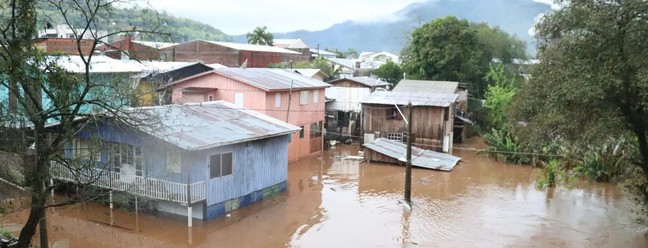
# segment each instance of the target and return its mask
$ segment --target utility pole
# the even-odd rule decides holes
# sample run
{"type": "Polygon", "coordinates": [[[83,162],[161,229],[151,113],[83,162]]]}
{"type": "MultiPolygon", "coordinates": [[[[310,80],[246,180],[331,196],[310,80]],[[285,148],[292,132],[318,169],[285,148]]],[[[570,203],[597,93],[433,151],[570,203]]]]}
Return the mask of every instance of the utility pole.
{"type": "Polygon", "coordinates": [[[411,205],[411,161],[412,139],[413,139],[412,128],[413,119],[412,118],[413,107],[410,101],[407,107],[408,107],[408,124],[407,122],[408,128],[407,140],[406,159],[405,184],[404,197],[406,202],[411,205]]]}

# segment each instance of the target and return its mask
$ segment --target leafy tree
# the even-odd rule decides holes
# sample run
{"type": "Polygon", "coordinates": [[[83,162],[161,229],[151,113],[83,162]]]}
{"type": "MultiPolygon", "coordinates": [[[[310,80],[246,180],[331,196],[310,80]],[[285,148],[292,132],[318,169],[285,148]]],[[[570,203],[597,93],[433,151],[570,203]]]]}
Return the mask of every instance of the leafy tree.
{"type": "Polygon", "coordinates": [[[491,127],[498,130],[503,129],[506,122],[507,111],[514,97],[517,92],[517,88],[514,87],[511,80],[507,77],[502,64],[495,65],[491,64],[491,69],[484,79],[494,83],[489,86],[485,94],[486,101],[485,102],[484,107],[488,109],[488,120],[491,127]]]}
{"type": "Polygon", "coordinates": [[[399,81],[403,79],[403,71],[401,67],[397,64],[390,60],[389,60],[384,64],[382,65],[377,69],[374,72],[378,77],[389,83],[392,89],[399,81]]]}
{"type": "Polygon", "coordinates": [[[483,75],[479,66],[479,60],[481,56],[481,47],[478,41],[475,31],[470,27],[470,23],[465,20],[460,20],[455,17],[445,17],[447,18],[437,19],[424,25],[413,32],[411,42],[407,48],[403,51],[403,67],[408,76],[415,79],[457,81],[464,82],[474,82],[480,79],[483,75]]]}
{"type": "Polygon", "coordinates": [[[273,35],[274,34],[267,32],[267,28],[268,27],[265,26],[261,27],[256,27],[253,31],[252,33],[247,33],[247,37],[248,43],[252,44],[265,45],[272,46],[273,44],[273,35]]]}
{"type": "MultiPolygon", "coordinates": [[[[451,16],[430,21],[414,31],[409,45],[402,51],[403,69],[409,78],[427,80],[440,80],[464,82],[469,84],[474,95],[482,98],[487,86],[484,77],[489,70],[489,65],[494,58],[500,59],[505,65],[509,65],[513,58],[526,58],[524,42],[515,37],[510,35],[498,28],[493,28],[484,23],[476,24],[451,16]]],[[[506,70],[509,77],[513,77],[516,70],[506,70]]]]}
{"type": "Polygon", "coordinates": [[[526,139],[531,142],[553,142],[568,143],[578,147],[605,143],[611,140],[630,139],[636,152],[629,165],[642,172],[644,179],[640,186],[640,195],[644,198],[648,197],[646,182],[648,175],[648,83],[648,37],[648,2],[640,0],[623,0],[600,1],[580,0],[556,1],[564,7],[545,16],[536,26],[539,49],[540,63],[534,68],[531,80],[523,86],[514,100],[512,115],[518,120],[524,120],[528,122],[526,139]]]}
{"type": "MultiPolygon", "coordinates": [[[[50,162],[55,161],[64,164],[70,171],[90,166],[63,156],[61,151],[71,142],[79,125],[89,125],[96,113],[110,114],[127,125],[146,125],[136,119],[129,119],[129,115],[123,111],[124,107],[131,105],[133,99],[130,75],[90,75],[90,65],[94,54],[80,55],[82,72],[70,72],[58,65],[67,58],[47,55],[34,46],[32,39],[36,33],[38,16],[37,4],[49,5],[70,24],[67,13],[79,13],[85,23],[75,35],[79,36],[83,33],[90,33],[92,37],[92,51],[108,36],[132,31],[116,31],[104,36],[99,34],[94,28],[100,23],[110,19],[113,2],[101,0],[53,1],[19,0],[0,0],[3,14],[0,18],[0,91],[4,100],[0,102],[1,137],[12,137],[13,144],[1,148],[22,155],[26,167],[24,178],[30,189],[30,207],[29,216],[20,232],[18,247],[29,247],[38,226],[40,237],[40,247],[48,247],[46,212],[46,208],[69,204],[80,199],[75,198],[68,201],[54,203],[50,201],[49,192],[51,188],[49,181],[52,177],[50,162]],[[57,122],[56,127],[48,127],[53,122],[57,122]]],[[[81,50],[80,39],[78,37],[76,47],[81,50]]]]}

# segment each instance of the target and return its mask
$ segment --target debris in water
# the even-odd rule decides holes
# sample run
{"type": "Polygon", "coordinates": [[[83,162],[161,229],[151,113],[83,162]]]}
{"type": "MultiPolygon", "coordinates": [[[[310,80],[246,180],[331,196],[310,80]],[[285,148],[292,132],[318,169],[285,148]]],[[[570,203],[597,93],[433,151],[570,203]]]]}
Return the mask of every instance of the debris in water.
{"type": "Polygon", "coordinates": [[[231,214],[227,214],[226,217],[229,218],[231,217],[231,214]]]}

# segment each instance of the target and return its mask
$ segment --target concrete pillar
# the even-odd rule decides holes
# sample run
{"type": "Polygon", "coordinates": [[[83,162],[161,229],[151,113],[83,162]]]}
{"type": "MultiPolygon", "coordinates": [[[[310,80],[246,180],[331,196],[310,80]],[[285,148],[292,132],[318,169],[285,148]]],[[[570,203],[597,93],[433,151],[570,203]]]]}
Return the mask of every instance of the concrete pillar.
{"type": "Polygon", "coordinates": [[[187,211],[188,221],[188,227],[192,227],[192,208],[193,207],[189,206],[187,208],[188,213],[187,211]]]}

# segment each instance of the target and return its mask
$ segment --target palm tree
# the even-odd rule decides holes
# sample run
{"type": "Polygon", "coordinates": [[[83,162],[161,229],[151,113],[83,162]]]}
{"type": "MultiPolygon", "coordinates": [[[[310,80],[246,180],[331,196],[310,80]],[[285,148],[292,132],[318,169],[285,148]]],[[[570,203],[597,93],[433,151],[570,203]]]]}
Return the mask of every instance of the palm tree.
{"type": "Polygon", "coordinates": [[[267,28],[268,27],[265,26],[261,27],[256,27],[252,33],[247,33],[247,39],[249,44],[267,45],[272,46],[273,44],[273,34],[268,32],[267,33],[267,28]]]}

